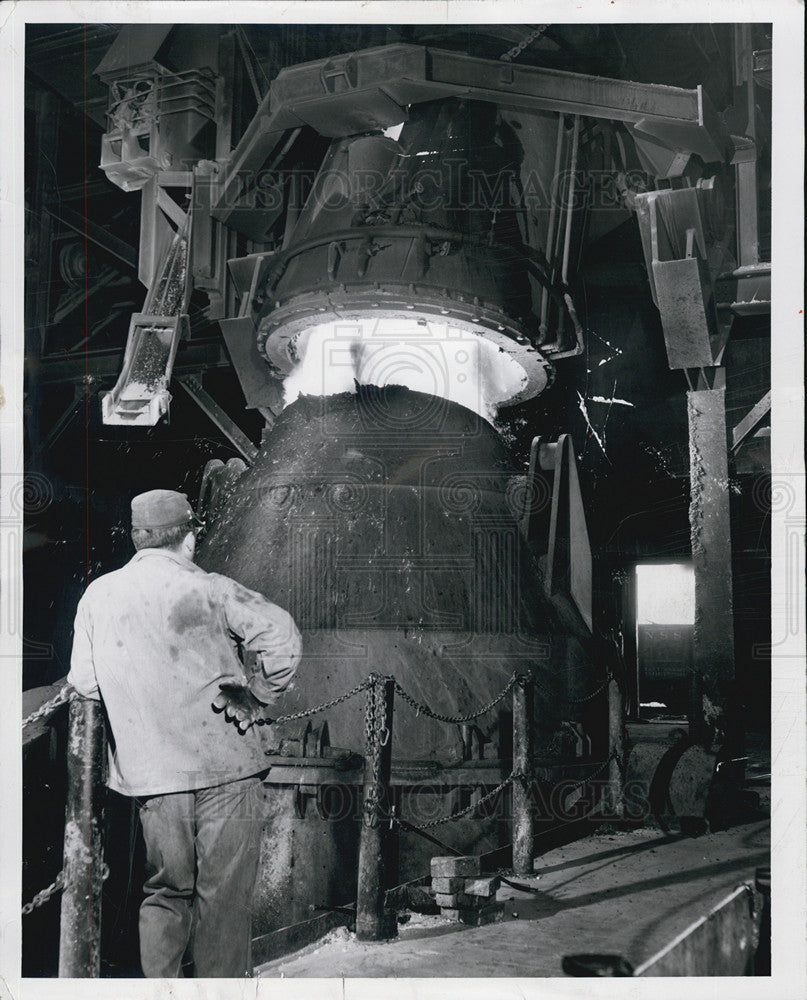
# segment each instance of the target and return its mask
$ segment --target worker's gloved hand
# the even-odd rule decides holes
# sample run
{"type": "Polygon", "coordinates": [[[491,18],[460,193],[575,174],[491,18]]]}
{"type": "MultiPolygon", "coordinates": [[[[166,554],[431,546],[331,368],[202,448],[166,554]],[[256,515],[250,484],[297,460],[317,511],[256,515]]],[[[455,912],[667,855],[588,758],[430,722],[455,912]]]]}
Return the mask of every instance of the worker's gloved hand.
{"type": "Polygon", "coordinates": [[[213,710],[224,711],[227,718],[235,721],[240,732],[245,732],[255,723],[262,724],[265,718],[265,705],[257,699],[248,686],[234,682],[223,682],[219,686],[221,690],[212,703],[213,710]]]}

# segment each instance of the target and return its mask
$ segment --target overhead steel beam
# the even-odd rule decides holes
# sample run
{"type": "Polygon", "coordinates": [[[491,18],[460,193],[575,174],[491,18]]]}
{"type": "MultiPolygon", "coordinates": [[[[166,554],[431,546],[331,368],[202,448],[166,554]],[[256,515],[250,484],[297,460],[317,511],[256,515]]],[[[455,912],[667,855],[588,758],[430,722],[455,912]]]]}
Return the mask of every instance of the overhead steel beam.
{"type": "MultiPolygon", "coordinates": [[[[701,88],[687,89],[666,85],[646,84],[533,66],[517,65],[443,50],[402,44],[369,49],[287,68],[280,72],[271,87],[271,112],[275,117],[284,111],[288,122],[292,116],[300,123],[310,123],[309,113],[324,101],[340,109],[347,95],[364,102],[374,95],[380,109],[382,94],[400,110],[411,104],[453,95],[525,109],[575,114],[636,123],[705,127],[707,113],[701,88]]],[[[335,131],[346,124],[346,114],[332,115],[333,135],[349,133],[335,131]]],[[[258,114],[266,113],[265,101],[258,114]]]]}
{"type": "MultiPolygon", "coordinates": [[[[403,44],[378,47],[285,68],[276,76],[222,174],[213,210],[214,218],[226,223],[236,211],[243,183],[251,184],[269,156],[279,148],[287,131],[307,125],[326,136],[338,137],[397,124],[406,119],[408,105],[453,96],[494,103],[514,109],[576,114],[631,123],[647,133],[662,135],[665,144],[696,152],[708,161],[724,160],[731,143],[700,87],[689,89],[612,79],[474,57],[443,50],[403,44]]],[[[239,225],[237,214],[231,224],[239,225]]]]}
{"type": "Polygon", "coordinates": [[[89,384],[85,383],[84,387],[78,384],[74,384],[74,396],[50,430],[45,438],[36,449],[33,457],[37,458],[49,451],[70,425],[77,414],[80,406],[85,400],[86,394],[89,390],[89,384]]]}
{"type": "Polygon", "coordinates": [[[51,317],[51,324],[56,325],[60,323],[92,295],[113,282],[120,279],[119,273],[111,268],[105,268],[99,276],[93,280],[92,285],[75,289],[63,296],[51,317]]]}
{"type": "MultiPolygon", "coordinates": [[[[287,152],[300,130],[283,108],[277,113],[261,113],[261,108],[268,108],[271,95],[270,90],[234,152],[221,180],[216,185],[218,196],[211,214],[217,220],[226,223],[230,222],[232,216],[235,212],[239,222],[249,225],[255,212],[244,213],[239,201],[243,189],[256,181],[258,172],[264,165],[271,154],[280,146],[279,155],[287,152]]],[[[281,198],[274,210],[274,216],[279,217],[283,207],[281,198]]]]}
{"type": "MultiPolygon", "coordinates": [[[[124,349],[123,345],[118,349],[87,352],[68,357],[61,355],[43,358],[40,363],[39,378],[42,384],[49,384],[83,380],[87,373],[98,378],[111,377],[118,378],[123,363],[124,349]]],[[[196,341],[180,344],[173,369],[174,376],[214,368],[232,367],[226,352],[223,341],[219,338],[214,340],[196,341]]]]}
{"type": "Polygon", "coordinates": [[[191,375],[175,379],[194,401],[223,433],[249,464],[253,464],[259,450],[235,422],[204,389],[199,378],[191,375]]]}
{"type": "Polygon", "coordinates": [[[77,201],[98,196],[110,195],[110,187],[107,178],[91,181],[84,181],[58,188],[54,195],[53,202],[62,203],[69,201],[77,201]]]}
{"type": "Polygon", "coordinates": [[[137,270],[137,254],[134,248],[126,242],[111,234],[100,226],[71,209],[64,206],[47,205],[47,210],[50,215],[68,227],[97,245],[133,270],[137,270]]]}
{"type": "Polygon", "coordinates": [[[646,84],[532,66],[508,64],[449,51],[427,49],[428,77],[435,85],[450,88],[453,93],[462,90],[475,100],[489,100],[502,105],[638,123],[654,121],[658,123],[703,126],[702,88],[686,89],[664,85],[646,84]]]}

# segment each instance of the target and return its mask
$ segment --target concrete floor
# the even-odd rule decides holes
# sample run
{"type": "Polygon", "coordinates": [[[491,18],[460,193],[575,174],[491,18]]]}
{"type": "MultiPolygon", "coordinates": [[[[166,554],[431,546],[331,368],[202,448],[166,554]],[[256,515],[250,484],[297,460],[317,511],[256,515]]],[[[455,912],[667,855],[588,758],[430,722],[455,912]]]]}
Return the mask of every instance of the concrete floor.
{"type": "Polygon", "coordinates": [[[667,835],[652,829],[597,834],[551,851],[535,860],[537,893],[517,891],[503,885],[497,898],[506,901],[504,921],[476,929],[436,916],[413,915],[411,921],[399,928],[399,938],[387,943],[360,943],[344,928],[337,929],[315,945],[260,967],[255,974],[262,977],[561,977],[561,959],[564,954],[587,952],[619,953],[637,967],[744,881],[753,881],[755,867],[769,863],[769,822],[761,821],[694,839],[667,835]]]}

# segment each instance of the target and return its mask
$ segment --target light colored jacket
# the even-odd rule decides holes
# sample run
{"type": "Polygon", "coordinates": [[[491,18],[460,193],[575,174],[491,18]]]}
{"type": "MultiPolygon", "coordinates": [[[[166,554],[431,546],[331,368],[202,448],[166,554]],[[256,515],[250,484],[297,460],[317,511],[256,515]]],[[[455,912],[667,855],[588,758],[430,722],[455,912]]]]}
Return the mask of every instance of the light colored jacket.
{"type": "Polygon", "coordinates": [[[254,726],[244,734],[210,707],[222,682],[244,682],[247,676],[238,655],[238,645],[258,655],[259,668],[247,679],[252,692],[270,707],[293,678],[301,655],[301,636],[288,612],[222,574],[208,573],[181,555],[162,549],[142,549],[122,568],[98,578],[89,585],[77,608],[69,681],[82,696],[102,700],[111,726],[108,786],[128,796],[152,795],[207,787],[255,774],[268,767],[262,744],[254,726]]]}

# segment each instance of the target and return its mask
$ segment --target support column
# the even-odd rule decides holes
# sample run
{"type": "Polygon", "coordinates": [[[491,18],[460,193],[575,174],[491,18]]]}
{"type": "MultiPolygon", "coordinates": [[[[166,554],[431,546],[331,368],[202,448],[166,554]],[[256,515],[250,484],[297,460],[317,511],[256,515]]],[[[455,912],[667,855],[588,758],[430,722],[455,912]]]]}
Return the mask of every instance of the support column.
{"type": "Polygon", "coordinates": [[[698,694],[691,721],[692,736],[709,744],[714,741],[732,744],[738,739],[736,712],[732,703],[735,674],[732,596],[732,561],[726,417],[725,412],[725,389],[720,388],[689,391],[688,396],[690,463],[690,503],[689,514],[695,581],[694,678],[698,694]]]}
{"type": "Polygon", "coordinates": [[[625,713],[626,703],[619,679],[611,678],[608,688],[608,717],[609,737],[608,742],[610,759],[608,767],[607,806],[607,815],[616,820],[624,819],[624,809],[625,737],[625,713]]]}
{"type": "Polygon", "coordinates": [[[513,841],[512,864],[514,872],[518,875],[531,875],[533,871],[533,844],[534,836],[532,798],[533,733],[534,719],[534,680],[523,675],[513,689],[513,771],[521,776],[512,783],[513,818],[513,841]]]}
{"type": "Polygon", "coordinates": [[[103,771],[106,742],[104,721],[100,702],[73,695],[70,700],[67,757],[68,785],[65,824],[63,866],[65,881],[61,904],[59,978],[96,978],[100,976],[101,911],[104,865],[102,832],[104,794],[103,771]]]}
{"type": "Polygon", "coordinates": [[[385,912],[385,894],[388,887],[389,839],[391,832],[385,817],[389,814],[392,743],[394,680],[390,678],[377,679],[368,697],[374,706],[371,715],[371,721],[383,723],[368,743],[365,767],[364,808],[360,837],[356,921],[356,935],[358,940],[377,941],[396,936],[397,926],[394,915],[385,912]]]}

